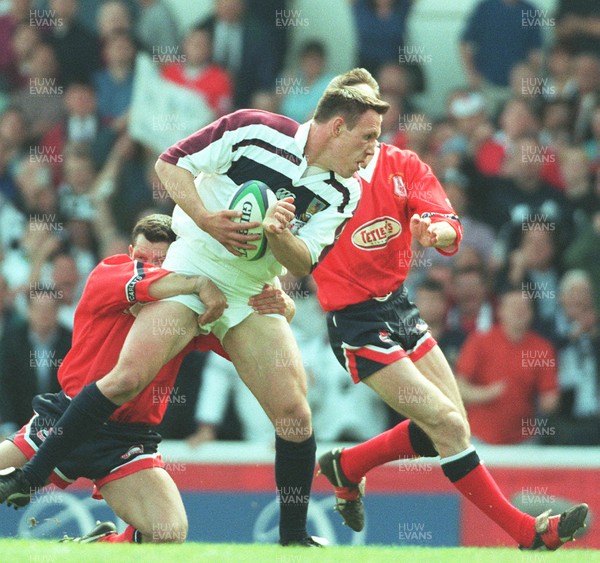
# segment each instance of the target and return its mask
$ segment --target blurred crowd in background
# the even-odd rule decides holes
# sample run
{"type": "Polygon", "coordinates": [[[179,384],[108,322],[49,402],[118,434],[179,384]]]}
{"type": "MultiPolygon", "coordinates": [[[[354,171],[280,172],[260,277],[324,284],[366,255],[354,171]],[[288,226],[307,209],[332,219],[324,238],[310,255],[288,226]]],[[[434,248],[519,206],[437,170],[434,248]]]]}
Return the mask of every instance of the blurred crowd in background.
{"type": "MultiPolygon", "coordinates": [[[[450,258],[415,246],[407,287],[457,374],[476,440],[487,443],[600,444],[600,342],[598,324],[600,301],[600,4],[592,0],[561,0],[551,14],[521,0],[481,0],[465,20],[459,48],[465,87],[448,92],[444,115],[430,115],[417,99],[428,87],[418,46],[408,43],[407,24],[418,0],[357,0],[347,2],[357,30],[356,64],[371,70],[391,108],[383,120],[381,140],[415,152],[431,166],[463,222],[465,234],[460,253],[450,258]],[[552,42],[543,41],[543,30],[550,30],[552,42]]],[[[128,252],[129,232],[138,218],[152,212],[170,213],[173,205],[153,170],[158,152],[131,137],[129,129],[137,54],[150,53],[165,80],[196,93],[216,117],[246,106],[276,112],[307,122],[331,76],[325,44],[310,34],[310,26],[293,30],[306,36],[292,58],[288,53],[291,25],[279,24],[294,17],[293,3],[282,0],[214,0],[214,12],[181,32],[166,3],[158,0],[5,0],[0,3],[0,249],[0,434],[6,435],[29,420],[33,394],[58,390],[56,371],[69,348],[74,311],[89,273],[103,256],[128,252]]],[[[365,440],[397,422],[392,413],[366,386],[354,385],[329,350],[324,315],[316,300],[313,280],[285,277],[282,288],[295,299],[298,311],[293,324],[309,376],[309,394],[318,440],[365,440]]],[[[165,438],[186,439],[192,446],[216,439],[272,440],[273,428],[229,364],[215,356],[193,353],[184,362],[161,431],[165,438]]],[[[424,187],[411,186],[417,197],[428,198],[424,187]]]]}

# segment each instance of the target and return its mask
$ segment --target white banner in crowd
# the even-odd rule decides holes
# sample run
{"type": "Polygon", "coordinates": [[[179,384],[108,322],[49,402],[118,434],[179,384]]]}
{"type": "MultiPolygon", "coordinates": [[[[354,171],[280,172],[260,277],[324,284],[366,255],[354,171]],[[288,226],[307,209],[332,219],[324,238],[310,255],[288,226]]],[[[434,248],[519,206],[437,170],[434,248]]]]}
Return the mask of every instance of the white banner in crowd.
{"type": "Polygon", "coordinates": [[[215,115],[200,94],[166,80],[160,76],[159,68],[153,63],[151,56],[141,52],[137,57],[135,71],[132,102],[130,108],[129,131],[131,137],[160,153],[172,145],[214,120],[215,115]]]}

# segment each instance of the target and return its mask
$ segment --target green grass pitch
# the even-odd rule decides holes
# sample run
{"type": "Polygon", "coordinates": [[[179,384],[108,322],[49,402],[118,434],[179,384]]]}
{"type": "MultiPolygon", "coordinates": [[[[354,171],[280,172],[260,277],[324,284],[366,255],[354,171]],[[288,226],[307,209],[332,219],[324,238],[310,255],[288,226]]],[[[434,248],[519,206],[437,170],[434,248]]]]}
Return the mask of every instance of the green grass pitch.
{"type": "Polygon", "coordinates": [[[102,563],[125,562],[148,563],[220,562],[235,563],[239,562],[276,563],[333,562],[353,563],[418,562],[428,563],[449,562],[463,563],[471,561],[481,563],[572,562],[600,562],[600,551],[568,549],[556,553],[540,552],[521,552],[517,549],[497,548],[426,548],[359,546],[332,546],[324,549],[308,548],[284,548],[272,545],[217,544],[188,543],[180,545],[89,544],[85,545],[65,544],[40,540],[0,540],[0,562],[23,563],[102,563]]]}

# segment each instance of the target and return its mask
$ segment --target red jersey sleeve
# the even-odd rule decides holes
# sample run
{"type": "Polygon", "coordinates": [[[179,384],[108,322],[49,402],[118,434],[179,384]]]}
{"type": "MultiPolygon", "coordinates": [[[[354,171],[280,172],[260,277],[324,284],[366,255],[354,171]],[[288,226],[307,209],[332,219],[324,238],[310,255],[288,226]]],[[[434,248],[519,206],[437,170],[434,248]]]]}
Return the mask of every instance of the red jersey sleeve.
{"type": "Polygon", "coordinates": [[[126,255],[116,255],[103,260],[91,273],[84,291],[89,308],[99,312],[124,309],[137,302],[156,301],[149,293],[150,284],[172,272],[141,262],[132,260],[126,255]]]}
{"type": "Polygon", "coordinates": [[[476,383],[477,377],[479,370],[479,360],[481,356],[479,347],[480,335],[476,332],[469,335],[460,350],[456,363],[456,373],[471,383],[476,383]]]}
{"type": "Polygon", "coordinates": [[[432,223],[444,221],[450,224],[456,232],[457,237],[454,245],[448,250],[437,248],[436,250],[444,255],[453,255],[458,251],[462,235],[462,228],[459,218],[451,205],[443,188],[433,173],[430,167],[419,158],[417,154],[411,151],[407,151],[409,156],[406,165],[406,184],[410,216],[417,213],[423,217],[430,217],[432,223]]]}

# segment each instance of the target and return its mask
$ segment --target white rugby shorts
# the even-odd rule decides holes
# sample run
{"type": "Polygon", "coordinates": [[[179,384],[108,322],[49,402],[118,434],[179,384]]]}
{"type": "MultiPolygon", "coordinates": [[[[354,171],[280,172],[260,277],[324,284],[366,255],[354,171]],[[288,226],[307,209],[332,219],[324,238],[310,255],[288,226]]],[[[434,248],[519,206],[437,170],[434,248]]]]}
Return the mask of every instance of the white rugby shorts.
{"type": "MultiPolygon", "coordinates": [[[[237,268],[232,264],[233,260],[225,260],[215,257],[203,248],[201,253],[182,238],[179,238],[169,246],[162,268],[184,275],[203,275],[210,279],[219,287],[226,297],[228,306],[221,317],[214,322],[201,327],[201,332],[207,333],[212,332],[221,341],[228,330],[237,325],[255,311],[248,305],[248,301],[251,296],[259,294],[266,283],[279,287],[279,278],[261,279],[237,268]]],[[[164,299],[166,301],[175,301],[183,304],[200,315],[207,309],[196,294],[187,294],[164,299]]],[[[284,317],[278,314],[271,314],[267,316],[284,317]]],[[[264,271],[260,266],[259,270],[264,271]]]]}

